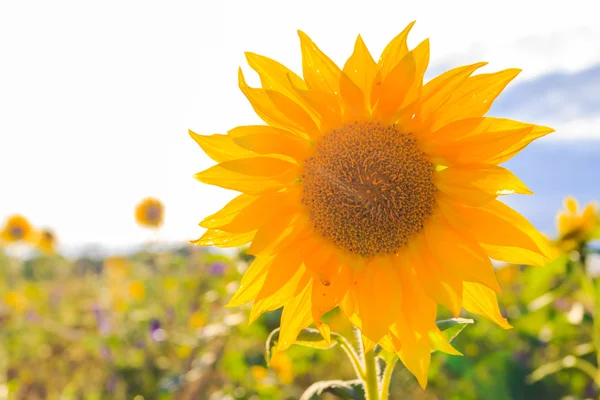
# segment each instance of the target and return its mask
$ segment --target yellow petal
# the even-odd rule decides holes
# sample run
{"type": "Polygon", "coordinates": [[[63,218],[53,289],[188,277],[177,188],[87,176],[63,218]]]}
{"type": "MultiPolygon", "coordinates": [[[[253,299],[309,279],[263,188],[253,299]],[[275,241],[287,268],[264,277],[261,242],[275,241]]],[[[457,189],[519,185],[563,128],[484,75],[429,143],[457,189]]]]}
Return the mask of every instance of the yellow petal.
{"type": "Polygon", "coordinates": [[[382,78],[384,78],[399,64],[402,59],[408,52],[407,38],[409,33],[416,21],[413,21],[385,47],[379,60],[377,66],[382,78]]]}
{"type": "Polygon", "coordinates": [[[307,89],[305,82],[295,73],[280,63],[267,57],[249,52],[245,53],[249,66],[259,74],[263,89],[270,89],[279,92],[288,97],[297,103],[302,107],[310,114],[310,109],[304,103],[303,99],[299,97],[292,86],[305,90],[307,89]]]}
{"type": "Polygon", "coordinates": [[[479,206],[487,203],[500,195],[515,194],[533,194],[520,179],[507,169],[495,165],[475,164],[469,165],[459,165],[450,167],[437,172],[433,175],[433,181],[437,188],[443,192],[467,204],[479,206]]]}
{"type": "Polygon", "coordinates": [[[199,135],[190,130],[188,132],[192,138],[196,141],[207,155],[214,160],[220,162],[255,156],[256,154],[240,147],[233,142],[227,135],[213,134],[215,135],[199,135]]]}
{"type": "Polygon", "coordinates": [[[344,65],[343,71],[350,79],[363,93],[366,105],[370,108],[370,96],[373,84],[377,71],[377,65],[368,50],[360,35],[358,35],[354,48],[353,53],[344,65]]]}
{"type": "Polygon", "coordinates": [[[270,125],[281,128],[291,130],[300,135],[317,135],[319,131],[315,123],[310,116],[299,105],[289,98],[278,92],[269,89],[253,88],[249,87],[246,83],[241,68],[238,74],[239,86],[241,90],[248,99],[258,116],[270,125]]]}
{"type": "Polygon", "coordinates": [[[323,53],[309,37],[303,31],[298,31],[301,43],[303,70],[304,78],[309,89],[328,93],[342,99],[344,119],[349,121],[352,120],[361,120],[366,117],[367,113],[363,93],[329,57],[323,53]]]}
{"type": "Polygon", "coordinates": [[[297,245],[295,246],[291,246],[275,255],[275,256],[268,266],[268,271],[262,288],[257,297],[258,300],[271,296],[288,283],[294,275],[296,275],[299,270],[304,270],[304,267],[301,268],[301,254],[296,249],[297,245]]]}
{"type": "Polygon", "coordinates": [[[272,311],[280,308],[289,302],[294,297],[300,293],[304,289],[311,279],[305,268],[299,267],[287,282],[281,284],[278,290],[269,296],[262,298],[260,292],[256,301],[250,311],[249,322],[252,323],[266,311],[272,311]]]}
{"type": "Polygon", "coordinates": [[[233,307],[240,306],[255,299],[262,287],[268,270],[268,266],[274,257],[261,255],[254,259],[244,274],[238,287],[238,288],[227,305],[227,307],[233,307]]]}
{"type": "Polygon", "coordinates": [[[250,254],[256,255],[270,246],[273,246],[282,236],[286,230],[293,222],[295,215],[294,208],[284,208],[267,221],[257,232],[251,245],[247,251],[250,254]]]}
{"type": "Polygon", "coordinates": [[[552,128],[523,123],[506,119],[486,117],[461,120],[453,122],[434,132],[423,143],[423,150],[431,157],[432,161],[443,165],[468,164],[476,163],[495,164],[505,161],[514,155],[532,141],[553,131],[552,128]]]}
{"type": "Polygon", "coordinates": [[[513,328],[501,314],[499,308],[496,295],[493,291],[483,285],[471,282],[464,282],[463,289],[463,307],[468,311],[475,314],[483,316],[489,319],[505,329],[513,328]]]}
{"type": "Polygon", "coordinates": [[[350,284],[350,273],[347,267],[343,265],[338,265],[337,269],[337,274],[332,275],[327,279],[317,279],[313,280],[312,289],[312,316],[315,321],[320,321],[322,316],[340,304],[342,300],[345,296],[350,284]]]}
{"type": "Polygon", "coordinates": [[[501,93],[511,80],[515,78],[521,70],[519,69],[509,69],[498,72],[483,74],[469,77],[454,93],[448,101],[435,112],[433,130],[437,129],[451,122],[467,118],[480,117],[487,113],[496,97],[501,93]]]}
{"type": "Polygon", "coordinates": [[[378,92],[379,95],[377,103],[373,111],[373,118],[384,123],[391,123],[398,112],[401,108],[417,100],[420,95],[422,87],[423,76],[428,64],[429,56],[429,41],[426,39],[414,49],[404,56],[397,66],[385,77],[380,86],[378,92]]]}
{"type": "Polygon", "coordinates": [[[245,194],[241,194],[228,203],[219,211],[205,218],[199,225],[205,228],[218,228],[229,223],[244,209],[254,202],[258,197],[245,194]]]}
{"type": "Polygon", "coordinates": [[[227,161],[223,162],[195,175],[196,179],[204,183],[210,184],[250,194],[259,194],[267,189],[280,188],[291,183],[298,178],[299,174],[297,165],[280,159],[268,157],[254,157],[227,161]]]}
{"type": "Polygon", "coordinates": [[[396,316],[401,311],[401,283],[397,273],[386,257],[376,258],[376,259],[364,268],[363,275],[356,280],[355,288],[357,297],[358,313],[362,323],[362,333],[371,340],[376,343],[385,335],[396,316]]]}
{"type": "Polygon", "coordinates": [[[452,69],[436,77],[424,85],[421,99],[422,107],[422,114],[424,119],[426,119],[448,101],[454,93],[468,78],[471,74],[479,68],[487,64],[486,61],[474,64],[460,67],[452,69]]]}
{"type": "Polygon", "coordinates": [[[513,224],[511,219],[504,218],[504,210],[497,212],[493,206],[471,207],[445,200],[441,197],[438,201],[439,206],[449,222],[458,230],[468,232],[477,242],[498,246],[504,246],[521,248],[535,252],[541,255],[545,255],[536,242],[530,237],[529,232],[522,230],[520,226],[513,224]]]}
{"type": "Polygon", "coordinates": [[[481,283],[500,293],[501,289],[495,277],[494,270],[490,260],[479,244],[469,237],[456,231],[439,215],[433,215],[424,228],[427,244],[432,253],[436,258],[447,270],[451,271],[462,280],[481,283]]]}
{"type": "Polygon", "coordinates": [[[199,246],[214,246],[222,248],[237,247],[246,244],[252,240],[257,231],[241,233],[231,233],[215,229],[208,229],[199,239],[190,242],[199,246]]]}
{"type": "Polygon", "coordinates": [[[425,389],[427,385],[428,372],[431,356],[431,345],[428,335],[420,335],[412,330],[410,326],[400,313],[396,322],[393,327],[392,331],[399,339],[402,345],[400,349],[397,353],[400,359],[406,367],[417,379],[421,387],[425,389]]]}
{"type": "Polygon", "coordinates": [[[309,141],[298,137],[298,136],[291,134],[284,130],[272,127],[266,126],[262,130],[247,135],[234,137],[232,141],[240,147],[251,151],[258,154],[280,154],[292,157],[298,161],[302,161],[307,158],[312,148],[309,141]]]}
{"type": "Polygon", "coordinates": [[[447,271],[431,253],[427,247],[423,237],[417,237],[409,246],[408,260],[412,265],[421,284],[430,297],[436,300],[437,303],[441,304],[450,310],[456,318],[458,316],[462,306],[462,281],[455,275],[447,271]]]}
{"type": "Polygon", "coordinates": [[[320,117],[320,128],[323,133],[340,127],[343,123],[341,103],[339,97],[324,91],[314,90],[304,90],[296,89],[297,92],[304,100],[320,117]]]}
{"type": "Polygon", "coordinates": [[[516,247],[489,245],[482,242],[480,245],[488,255],[491,258],[495,260],[522,265],[530,265],[542,267],[546,265],[547,258],[546,258],[538,253],[528,250],[516,247]]]}
{"type": "Polygon", "coordinates": [[[277,346],[277,351],[282,351],[290,347],[297,338],[301,330],[307,327],[312,323],[311,308],[311,284],[309,283],[300,293],[293,298],[285,305],[282,313],[280,325],[281,329],[277,346]]]}
{"type": "Polygon", "coordinates": [[[257,198],[250,204],[242,210],[230,221],[218,228],[227,232],[238,233],[247,232],[256,230],[263,226],[272,216],[282,208],[300,204],[300,200],[299,196],[295,196],[288,191],[284,192],[267,192],[257,198]]]}
{"type": "Polygon", "coordinates": [[[532,239],[543,255],[550,258],[554,253],[550,245],[549,240],[540,233],[526,218],[505,204],[497,200],[494,200],[486,205],[485,208],[498,216],[517,229],[525,233],[528,237],[532,239]]]}

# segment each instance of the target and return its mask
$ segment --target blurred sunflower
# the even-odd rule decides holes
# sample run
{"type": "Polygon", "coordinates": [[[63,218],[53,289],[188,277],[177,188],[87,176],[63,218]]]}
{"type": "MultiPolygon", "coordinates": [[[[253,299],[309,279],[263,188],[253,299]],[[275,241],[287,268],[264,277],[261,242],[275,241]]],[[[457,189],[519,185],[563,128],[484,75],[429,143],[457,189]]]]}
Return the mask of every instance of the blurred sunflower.
{"type": "Polygon", "coordinates": [[[579,206],[576,199],[570,197],[565,199],[564,204],[564,210],[559,211],[557,215],[557,227],[559,235],[559,247],[568,250],[573,250],[583,242],[590,240],[594,234],[600,223],[600,218],[595,204],[591,203],[586,206],[580,214],[579,211],[579,206]]]}
{"type": "Polygon", "coordinates": [[[8,243],[25,242],[33,243],[35,240],[35,233],[31,225],[27,219],[20,215],[13,215],[8,218],[3,229],[0,232],[0,237],[3,241],[8,243]]]}
{"type": "Polygon", "coordinates": [[[513,69],[471,76],[484,62],[455,68],[423,84],[423,77],[429,61],[428,39],[409,51],[406,40],[413,23],[389,43],[376,63],[360,37],[342,70],[300,31],[303,79],[273,59],[246,52],[248,63],[259,75],[263,88],[250,88],[239,70],[239,87],[267,126],[240,126],[223,135],[202,136],[190,131],[192,138],[219,164],[195,175],[199,181],[243,192],[221,210],[199,223],[208,231],[194,243],[205,246],[233,247],[251,242],[248,253],[256,256],[229,305],[236,306],[254,300],[250,319],[283,306],[278,350],[284,350],[294,342],[300,330],[314,322],[327,339],[329,330],[320,318],[338,305],[349,320],[362,331],[367,350],[377,342],[397,355],[425,387],[431,348],[458,355],[435,325],[438,302],[458,316],[461,308],[487,317],[505,328],[511,327],[500,313],[495,294],[501,292],[489,257],[505,262],[543,265],[550,251],[544,238],[525,218],[496,199],[499,195],[532,193],[513,173],[497,165],[511,158],[532,141],[553,131],[549,128],[506,119],[483,117],[496,97],[521,70],[513,69]]]}
{"type": "Polygon", "coordinates": [[[50,255],[55,253],[56,249],[56,238],[55,234],[51,231],[47,229],[44,229],[37,233],[38,239],[35,241],[37,242],[36,246],[38,250],[45,254],[50,255]]]}
{"type": "Polygon", "coordinates": [[[135,217],[138,224],[145,227],[153,228],[157,228],[161,226],[163,222],[164,216],[164,207],[161,201],[157,199],[153,198],[147,198],[140,202],[137,206],[135,212],[135,217]]]}

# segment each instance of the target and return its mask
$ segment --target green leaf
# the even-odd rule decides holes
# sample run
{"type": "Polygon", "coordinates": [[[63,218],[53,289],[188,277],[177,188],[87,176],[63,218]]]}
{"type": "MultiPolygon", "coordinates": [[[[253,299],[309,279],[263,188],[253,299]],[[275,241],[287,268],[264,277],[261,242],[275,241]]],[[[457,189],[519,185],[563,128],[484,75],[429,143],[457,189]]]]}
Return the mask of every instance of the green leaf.
{"type": "Polygon", "coordinates": [[[322,398],[321,396],[326,393],[332,394],[343,400],[364,400],[366,398],[362,380],[345,381],[337,380],[333,380],[331,381],[325,381],[317,382],[312,385],[304,392],[300,398],[300,400],[317,400],[322,398]]]}
{"type": "Polygon", "coordinates": [[[462,330],[468,325],[474,323],[474,320],[470,319],[462,318],[454,318],[452,319],[436,321],[436,324],[448,341],[450,342],[459,335],[462,330]]]}
{"type": "MultiPolygon", "coordinates": [[[[317,329],[309,328],[304,328],[299,334],[294,344],[312,348],[325,350],[332,348],[338,344],[338,341],[332,339],[330,343],[327,343],[323,338],[317,329]]],[[[270,363],[272,350],[279,336],[280,328],[277,328],[271,332],[266,342],[266,360],[268,366],[270,363]]],[[[338,334],[332,333],[332,336],[339,336],[338,334]]]]}

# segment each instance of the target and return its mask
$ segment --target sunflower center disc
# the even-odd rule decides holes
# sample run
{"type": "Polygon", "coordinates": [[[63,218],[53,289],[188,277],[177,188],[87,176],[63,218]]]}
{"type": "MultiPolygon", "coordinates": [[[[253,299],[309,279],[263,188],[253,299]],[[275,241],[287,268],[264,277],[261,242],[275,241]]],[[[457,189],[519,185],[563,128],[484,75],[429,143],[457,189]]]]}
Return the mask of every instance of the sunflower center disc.
{"type": "Polygon", "coordinates": [[[303,203],[308,207],[315,230],[341,247],[366,257],[382,254],[393,254],[406,244],[410,237],[422,229],[435,204],[436,189],[432,181],[434,166],[418,147],[412,134],[400,133],[394,125],[389,126],[371,122],[346,124],[323,137],[316,147],[314,156],[306,160],[303,173],[303,203]]]}
{"type": "Polygon", "coordinates": [[[15,240],[19,240],[23,238],[24,234],[24,229],[18,226],[15,226],[10,229],[10,233],[11,237],[15,240]]]}
{"type": "Polygon", "coordinates": [[[146,217],[149,222],[154,223],[158,222],[160,218],[161,214],[161,209],[157,206],[153,205],[149,205],[146,211],[146,217]]]}

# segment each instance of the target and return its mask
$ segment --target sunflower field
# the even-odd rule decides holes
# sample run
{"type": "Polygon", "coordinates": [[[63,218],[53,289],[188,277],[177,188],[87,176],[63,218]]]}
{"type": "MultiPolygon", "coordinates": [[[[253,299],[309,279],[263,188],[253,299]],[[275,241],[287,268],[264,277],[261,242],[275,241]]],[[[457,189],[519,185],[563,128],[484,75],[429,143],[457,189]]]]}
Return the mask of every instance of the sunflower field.
{"type": "MultiPolygon", "coordinates": [[[[265,343],[271,331],[279,327],[280,310],[264,314],[248,325],[250,307],[225,308],[253,257],[243,250],[229,254],[189,245],[176,249],[148,248],[131,255],[105,258],[90,256],[70,260],[57,254],[36,256],[23,261],[0,253],[2,277],[0,289],[0,394],[2,398],[21,399],[298,399],[316,380],[354,380],[354,373],[340,345],[324,346],[301,341],[273,357],[267,366],[265,343]]],[[[544,268],[505,264],[497,267],[497,276],[503,290],[501,310],[514,328],[506,331],[479,317],[454,339],[453,344],[464,356],[448,355],[438,352],[432,354],[427,391],[423,391],[414,377],[405,368],[397,367],[391,377],[390,394],[391,399],[468,399],[594,398],[598,397],[597,304],[593,266],[597,266],[598,250],[588,244],[600,233],[600,224],[592,207],[581,213],[570,199],[558,218],[560,231],[555,235],[556,255],[544,268]]],[[[337,309],[323,317],[332,330],[354,340],[351,326],[337,309]]],[[[332,386],[320,394],[304,398],[345,399],[360,398],[332,386]]],[[[439,308],[441,318],[452,317],[448,311],[439,308]]],[[[461,317],[472,318],[467,312],[461,317]]]]}
{"type": "MultiPolygon", "coordinates": [[[[552,46],[540,45],[530,30],[518,38],[531,48],[508,63],[496,48],[512,48],[501,41],[483,46],[462,22],[444,17],[449,38],[457,28],[466,28],[468,52],[440,59],[414,21],[401,26],[384,42],[356,37],[340,63],[341,46],[319,46],[302,30],[296,30],[300,45],[284,63],[247,50],[244,64],[226,85],[219,79],[233,59],[210,56],[236,46],[257,30],[282,19],[264,17],[236,22],[242,3],[220,15],[180,12],[167,22],[168,9],[156,10],[156,21],[145,17],[145,9],[85,10],[93,19],[57,22],[23,46],[9,44],[20,64],[0,76],[14,88],[0,108],[23,102],[0,119],[14,122],[1,146],[2,180],[0,235],[0,400],[200,400],[600,399],[600,212],[589,171],[571,172],[579,156],[555,141],[556,156],[544,165],[529,150],[551,138],[573,144],[575,126],[564,121],[595,108],[600,67],[581,73],[584,86],[544,69],[549,62],[556,71],[569,70],[554,53],[560,35],[550,35],[552,46]],[[543,54],[524,83],[512,86],[522,69],[508,64],[528,58],[533,47],[543,54]],[[191,126],[175,128],[184,98],[200,100],[191,126]],[[545,179],[556,199],[535,195],[535,205],[519,200],[545,179]],[[23,121],[47,123],[35,140],[24,139],[23,121]],[[118,35],[110,23],[88,27],[117,15],[125,29],[118,35]],[[557,107],[574,86],[582,91],[570,106],[557,107]],[[35,85],[56,84],[42,104],[35,85]],[[166,37],[173,32],[180,39],[200,38],[201,49],[166,37]],[[547,109],[545,115],[526,105],[524,93],[547,109]],[[139,198],[125,226],[123,205],[139,198]],[[244,112],[231,95],[231,85],[245,102],[244,112]],[[25,158],[11,143],[19,142],[32,153],[25,158]],[[44,78],[39,67],[54,64],[58,66],[44,78]],[[197,236],[183,239],[190,224],[197,236]],[[68,139],[56,139],[64,129],[70,129],[68,139]],[[503,97],[513,107],[497,108],[503,97]],[[37,44],[46,52],[39,56],[33,49],[37,44]],[[64,44],[60,57],[51,49],[64,44]]],[[[12,25],[11,32],[53,19],[25,11],[27,24],[12,25]]],[[[290,55],[288,36],[264,29],[290,55]]],[[[600,37],[600,31],[576,28],[569,34],[600,37]]],[[[591,131],[600,121],[589,116],[581,124],[591,131]]],[[[591,60],[582,57],[571,69],[587,67],[591,60]]],[[[591,144],[589,166],[598,159],[591,144]]],[[[423,26],[436,32],[437,23],[423,26]]],[[[374,31],[385,33],[385,22],[374,31]]]]}

